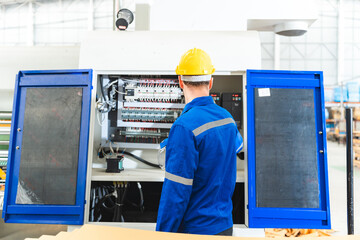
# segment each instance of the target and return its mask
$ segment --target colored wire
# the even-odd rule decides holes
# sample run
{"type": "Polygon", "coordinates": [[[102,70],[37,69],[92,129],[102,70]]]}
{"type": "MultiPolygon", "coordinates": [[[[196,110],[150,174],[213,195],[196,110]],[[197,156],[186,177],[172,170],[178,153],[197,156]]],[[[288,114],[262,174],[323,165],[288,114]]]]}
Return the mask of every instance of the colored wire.
{"type": "MultiPolygon", "coordinates": [[[[161,170],[161,166],[157,164],[152,163],[144,159],[129,152],[124,150],[120,152],[116,152],[113,150],[105,150],[103,147],[101,151],[105,157],[108,153],[113,152],[113,154],[122,154],[127,155],[147,165],[153,167],[160,168],[161,170]]],[[[100,158],[102,157],[100,156],[99,156],[100,158]]],[[[100,151],[99,152],[100,154],[100,151]]]]}

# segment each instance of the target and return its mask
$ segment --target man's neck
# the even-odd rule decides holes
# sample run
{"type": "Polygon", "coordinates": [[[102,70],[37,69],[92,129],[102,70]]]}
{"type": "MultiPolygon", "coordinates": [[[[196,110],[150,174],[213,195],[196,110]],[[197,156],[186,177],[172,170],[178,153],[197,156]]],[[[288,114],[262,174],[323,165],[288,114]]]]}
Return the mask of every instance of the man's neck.
{"type": "Polygon", "coordinates": [[[188,89],[188,91],[184,90],[185,102],[186,104],[190,102],[194,99],[199,97],[208,96],[209,96],[209,90],[207,89],[195,89],[197,90],[192,89],[188,89]]]}

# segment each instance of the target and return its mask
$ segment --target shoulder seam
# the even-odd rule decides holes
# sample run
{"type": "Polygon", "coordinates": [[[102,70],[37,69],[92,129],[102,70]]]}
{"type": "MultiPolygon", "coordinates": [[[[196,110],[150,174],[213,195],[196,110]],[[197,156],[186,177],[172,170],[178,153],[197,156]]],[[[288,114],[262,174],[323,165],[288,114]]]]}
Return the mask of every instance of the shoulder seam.
{"type": "Polygon", "coordinates": [[[193,130],[192,130],[186,126],[182,124],[178,123],[175,124],[174,122],[173,127],[181,127],[192,133],[194,137],[196,137],[193,132],[193,130]]]}

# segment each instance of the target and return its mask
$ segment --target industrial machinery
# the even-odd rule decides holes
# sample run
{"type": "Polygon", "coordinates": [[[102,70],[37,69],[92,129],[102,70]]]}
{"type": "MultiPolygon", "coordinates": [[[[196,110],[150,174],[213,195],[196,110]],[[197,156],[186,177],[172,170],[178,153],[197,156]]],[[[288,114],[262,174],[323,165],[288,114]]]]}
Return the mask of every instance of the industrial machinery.
{"type": "Polygon", "coordinates": [[[235,120],[244,139],[244,147],[237,160],[237,175],[235,191],[233,197],[233,219],[236,227],[245,225],[252,228],[278,227],[285,228],[330,228],[330,214],[328,190],[322,72],[303,72],[252,70],[260,68],[260,44],[257,32],[133,32],[129,35],[125,32],[90,33],[81,45],[80,66],[84,70],[38,71],[21,71],[17,79],[11,135],[8,175],[3,216],[6,222],[55,223],[78,225],[86,223],[103,224],[154,230],[164,174],[164,163],[161,157],[160,143],[167,138],[173,122],[180,116],[185,103],[174,69],[182,52],[199,44],[213,58],[216,69],[211,95],[216,103],[229,110],[235,120]],[[121,157],[124,170],[118,173],[106,172],[106,158],[121,157]],[[147,40],[146,47],[133,42],[147,40]],[[38,182],[34,175],[44,177],[44,181],[38,182]],[[219,41],[228,43],[219,46],[219,41]],[[43,118],[32,113],[41,113],[43,118]]]}

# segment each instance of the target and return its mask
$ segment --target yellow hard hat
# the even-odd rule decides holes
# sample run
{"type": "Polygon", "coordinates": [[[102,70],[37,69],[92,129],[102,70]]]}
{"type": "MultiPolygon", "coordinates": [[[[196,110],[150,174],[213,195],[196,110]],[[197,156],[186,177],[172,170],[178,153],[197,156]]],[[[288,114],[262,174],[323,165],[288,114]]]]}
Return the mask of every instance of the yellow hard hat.
{"type": "Polygon", "coordinates": [[[195,48],[188,50],[181,58],[179,64],[176,69],[176,74],[179,75],[210,75],[214,73],[215,69],[208,54],[204,51],[200,49],[195,48]]]}

